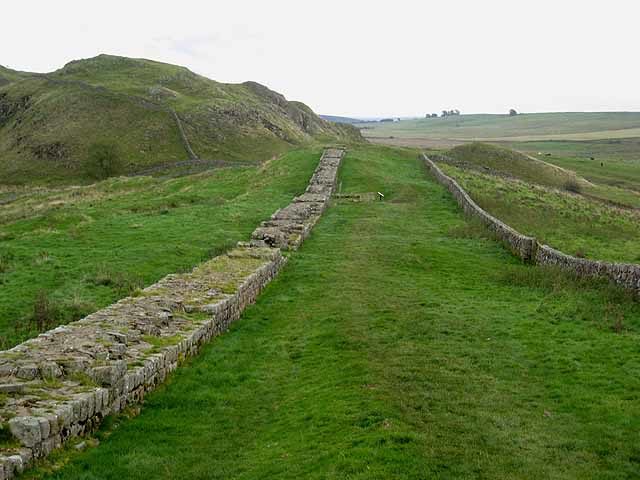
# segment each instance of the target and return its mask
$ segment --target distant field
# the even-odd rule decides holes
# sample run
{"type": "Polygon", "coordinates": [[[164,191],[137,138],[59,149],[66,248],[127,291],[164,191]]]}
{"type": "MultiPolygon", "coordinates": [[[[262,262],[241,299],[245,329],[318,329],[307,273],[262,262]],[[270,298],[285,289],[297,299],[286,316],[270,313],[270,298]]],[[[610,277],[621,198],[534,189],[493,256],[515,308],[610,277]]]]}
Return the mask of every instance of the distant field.
{"type": "Polygon", "coordinates": [[[623,138],[640,137],[640,112],[603,113],[549,113],[523,114],[515,116],[482,114],[411,120],[392,122],[359,124],[364,136],[381,144],[388,140],[390,144],[417,147],[437,147],[439,142],[444,147],[469,141],[504,141],[577,140],[596,140],[612,138],[623,138]]]}

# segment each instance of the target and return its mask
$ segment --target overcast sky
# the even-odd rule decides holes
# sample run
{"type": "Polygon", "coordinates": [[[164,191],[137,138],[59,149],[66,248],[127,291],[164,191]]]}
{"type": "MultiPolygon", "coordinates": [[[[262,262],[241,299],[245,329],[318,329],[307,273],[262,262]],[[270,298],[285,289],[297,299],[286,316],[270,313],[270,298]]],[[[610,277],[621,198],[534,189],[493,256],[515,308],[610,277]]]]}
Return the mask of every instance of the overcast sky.
{"type": "Polygon", "coordinates": [[[480,112],[503,113],[512,107],[524,112],[547,111],[592,111],[627,110],[640,111],[640,64],[638,60],[640,4],[637,0],[576,1],[570,0],[446,0],[430,1],[322,0],[134,1],[21,0],[2,4],[0,35],[0,64],[16,69],[41,72],[53,71],[71,60],[104,53],[153,59],[183,65],[202,75],[224,82],[258,81],[292,99],[305,102],[318,113],[356,116],[419,115],[456,107],[465,113],[480,112]]]}

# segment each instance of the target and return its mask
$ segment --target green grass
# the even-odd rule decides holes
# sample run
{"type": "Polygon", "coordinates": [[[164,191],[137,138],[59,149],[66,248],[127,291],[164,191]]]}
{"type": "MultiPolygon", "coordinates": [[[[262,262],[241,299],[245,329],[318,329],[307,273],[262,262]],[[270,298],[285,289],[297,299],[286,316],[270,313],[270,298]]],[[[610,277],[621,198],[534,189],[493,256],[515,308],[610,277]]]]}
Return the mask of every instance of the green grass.
{"type": "Polygon", "coordinates": [[[537,237],[539,242],[548,244],[569,254],[583,256],[591,259],[635,263],[640,263],[640,213],[634,210],[622,209],[582,196],[531,184],[522,181],[494,176],[466,170],[446,164],[439,164],[445,173],[455,178],[480,206],[521,233],[537,237]]]}
{"type": "Polygon", "coordinates": [[[382,191],[387,201],[370,203],[339,202],[329,209],[301,250],[293,254],[286,268],[241,320],[173,375],[167,385],[149,397],[138,418],[113,420],[100,434],[100,446],[81,453],[69,450],[58,454],[34,476],[46,476],[53,465],[67,465],[49,477],[59,479],[192,479],[319,478],[356,479],[492,478],[617,479],[637,477],[640,460],[637,432],[640,427],[640,362],[637,354],[640,308],[617,290],[597,282],[576,283],[561,274],[520,264],[497,243],[474,235],[460,236],[467,223],[448,193],[427,176],[414,152],[368,147],[348,153],[341,174],[344,192],[382,191]]]}
{"type": "Polygon", "coordinates": [[[321,151],[320,147],[292,152],[261,167],[231,168],[167,180],[146,177],[113,179],[90,186],[52,189],[22,189],[18,200],[0,207],[0,349],[37,333],[37,326],[33,319],[36,300],[40,298],[47,328],[79,318],[124,296],[134,294],[138,288],[156,281],[166,274],[189,269],[206,258],[217,255],[239,240],[246,240],[255,227],[277,209],[289,203],[292,197],[303,191],[318,161],[321,151]]]}

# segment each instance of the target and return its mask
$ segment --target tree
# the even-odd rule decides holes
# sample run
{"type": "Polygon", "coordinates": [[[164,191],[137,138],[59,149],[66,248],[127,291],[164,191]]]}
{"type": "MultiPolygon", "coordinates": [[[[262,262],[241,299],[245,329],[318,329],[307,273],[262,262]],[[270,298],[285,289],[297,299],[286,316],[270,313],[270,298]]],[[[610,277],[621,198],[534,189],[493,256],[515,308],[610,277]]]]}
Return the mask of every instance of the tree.
{"type": "Polygon", "coordinates": [[[450,110],[443,110],[441,116],[444,117],[453,116],[457,116],[461,114],[460,110],[456,109],[452,109],[450,110]]]}
{"type": "Polygon", "coordinates": [[[89,152],[87,166],[88,173],[93,177],[97,179],[104,179],[118,174],[123,170],[123,165],[117,145],[109,143],[99,143],[92,144],[89,148],[89,152]]]}
{"type": "Polygon", "coordinates": [[[510,116],[514,116],[518,115],[518,112],[514,109],[513,108],[509,110],[509,114],[510,116]]]}

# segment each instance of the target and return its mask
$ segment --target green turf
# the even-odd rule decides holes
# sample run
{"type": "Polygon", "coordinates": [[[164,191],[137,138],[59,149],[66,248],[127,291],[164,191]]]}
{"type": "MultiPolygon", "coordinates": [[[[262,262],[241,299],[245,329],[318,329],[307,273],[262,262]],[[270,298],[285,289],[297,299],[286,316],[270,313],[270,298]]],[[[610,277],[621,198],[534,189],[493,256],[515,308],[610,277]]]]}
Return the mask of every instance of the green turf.
{"type": "Polygon", "coordinates": [[[78,318],[133,292],[139,287],[150,284],[166,274],[186,269],[240,240],[246,240],[252,230],[278,208],[287,204],[293,196],[303,191],[322,152],[319,148],[295,151],[273,161],[263,167],[231,168],[167,180],[145,177],[112,179],[92,186],[51,189],[14,189],[9,192],[20,199],[0,207],[0,349],[35,334],[39,328],[30,321],[40,291],[50,299],[50,321],[41,327],[47,328],[78,318]]]}
{"type": "MultiPolygon", "coordinates": [[[[151,395],[138,418],[116,421],[100,434],[101,446],[79,453],[71,449],[52,458],[54,464],[67,466],[50,477],[60,479],[194,479],[317,478],[360,479],[490,478],[617,479],[638,477],[640,450],[636,438],[640,423],[640,364],[637,353],[640,308],[616,290],[591,282],[575,283],[563,275],[520,264],[497,243],[476,236],[448,193],[428,177],[413,152],[369,147],[348,153],[340,176],[344,192],[384,191],[385,203],[338,203],[329,209],[301,250],[293,254],[286,268],[234,327],[175,373],[167,385],[151,395]]],[[[51,467],[51,462],[37,473],[42,477],[51,467]]]]}

